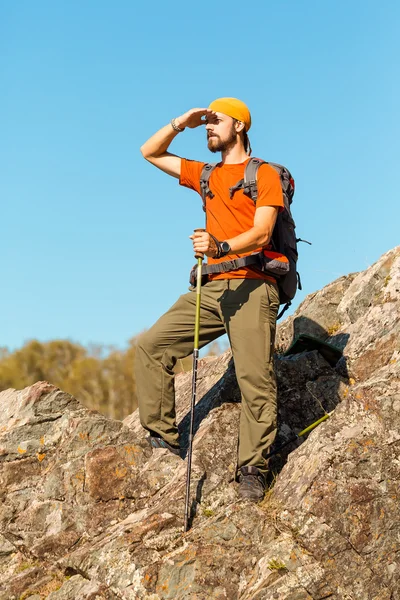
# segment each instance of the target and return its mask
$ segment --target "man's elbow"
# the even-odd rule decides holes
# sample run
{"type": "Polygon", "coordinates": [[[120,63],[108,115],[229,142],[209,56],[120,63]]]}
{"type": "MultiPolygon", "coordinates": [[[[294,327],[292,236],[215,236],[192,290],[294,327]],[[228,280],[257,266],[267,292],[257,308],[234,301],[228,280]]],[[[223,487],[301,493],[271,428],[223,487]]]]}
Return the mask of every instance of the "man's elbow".
{"type": "Polygon", "coordinates": [[[157,157],[155,157],[152,153],[147,150],[146,150],[145,146],[142,146],[140,149],[142,155],[144,159],[146,159],[149,163],[154,164],[155,164],[157,157]]]}
{"type": "Polygon", "coordinates": [[[143,157],[147,160],[149,159],[150,155],[150,154],[147,148],[146,149],[146,144],[145,144],[140,147],[140,151],[143,157]]]}
{"type": "Polygon", "coordinates": [[[266,246],[270,243],[271,237],[270,235],[263,237],[259,245],[263,247],[266,246]]]}
{"type": "Polygon", "coordinates": [[[270,241],[272,235],[272,231],[268,230],[262,230],[264,231],[260,231],[257,241],[259,245],[259,247],[262,247],[268,245],[270,241]]]}

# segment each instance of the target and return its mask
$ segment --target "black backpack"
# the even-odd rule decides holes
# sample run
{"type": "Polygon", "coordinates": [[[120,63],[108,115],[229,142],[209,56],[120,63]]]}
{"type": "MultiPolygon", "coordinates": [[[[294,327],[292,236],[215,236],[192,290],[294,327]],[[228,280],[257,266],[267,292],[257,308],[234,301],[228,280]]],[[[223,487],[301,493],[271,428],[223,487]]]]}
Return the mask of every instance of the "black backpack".
{"type": "MultiPolygon", "coordinates": [[[[224,272],[253,264],[259,266],[256,261],[261,261],[261,267],[264,272],[273,274],[276,278],[280,296],[280,304],[286,305],[276,318],[280,318],[290,305],[298,289],[302,289],[300,277],[297,268],[298,253],[297,248],[297,242],[302,241],[311,244],[295,236],[295,224],[291,212],[291,206],[295,189],[294,179],[287,168],[279,164],[267,162],[261,159],[252,157],[245,166],[244,178],[230,189],[230,196],[233,197],[235,191],[242,189],[245,194],[256,204],[258,195],[257,182],[257,173],[261,164],[268,164],[276,170],[279,174],[282,188],[284,204],[284,210],[279,212],[271,240],[272,250],[286,256],[289,262],[289,269],[283,274],[275,269],[274,261],[265,258],[264,253],[259,253],[231,261],[227,261],[203,267],[209,273],[224,272]],[[227,268],[229,264],[233,268],[227,268]]],[[[214,196],[209,187],[209,180],[212,172],[218,163],[204,164],[200,178],[200,185],[203,202],[203,207],[205,211],[207,198],[214,196]]]]}

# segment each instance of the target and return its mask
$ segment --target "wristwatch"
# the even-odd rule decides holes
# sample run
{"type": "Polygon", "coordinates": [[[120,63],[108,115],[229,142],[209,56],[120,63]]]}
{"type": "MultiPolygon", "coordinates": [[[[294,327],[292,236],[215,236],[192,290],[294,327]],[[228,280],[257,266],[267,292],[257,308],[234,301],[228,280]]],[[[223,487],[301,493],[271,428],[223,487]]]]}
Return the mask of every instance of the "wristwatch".
{"type": "Polygon", "coordinates": [[[220,257],[223,257],[227,255],[231,252],[231,248],[228,242],[226,241],[222,241],[220,244],[221,250],[220,257]]]}

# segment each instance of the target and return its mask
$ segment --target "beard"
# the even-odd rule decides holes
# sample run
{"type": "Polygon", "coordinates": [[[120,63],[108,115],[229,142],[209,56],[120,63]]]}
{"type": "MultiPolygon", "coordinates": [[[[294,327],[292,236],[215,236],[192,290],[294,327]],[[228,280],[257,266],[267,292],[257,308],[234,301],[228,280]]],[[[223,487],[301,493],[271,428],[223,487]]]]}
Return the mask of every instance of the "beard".
{"type": "Polygon", "coordinates": [[[212,153],[221,152],[225,152],[229,150],[236,144],[237,138],[237,133],[233,124],[232,127],[226,139],[222,140],[218,135],[214,134],[208,137],[208,148],[212,153]]]}

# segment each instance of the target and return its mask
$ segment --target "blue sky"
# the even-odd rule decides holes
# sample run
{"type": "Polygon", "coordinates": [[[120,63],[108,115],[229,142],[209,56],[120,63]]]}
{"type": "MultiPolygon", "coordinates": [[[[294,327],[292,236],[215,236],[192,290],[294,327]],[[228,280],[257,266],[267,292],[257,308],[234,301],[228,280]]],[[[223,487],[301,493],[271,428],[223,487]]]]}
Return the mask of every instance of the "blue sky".
{"type": "MultiPolygon", "coordinates": [[[[399,3],[392,1],[266,1],[246,6],[243,2],[218,2],[203,6],[187,2],[135,3],[131,1],[0,1],[1,221],[0,252],[3,287],[0,296],[0,345],[14,350],[29,339],[67,338],[83,344],[99,343],[123,348],[128,339],[151,325],[187,288],[188,273],[194,262],[189,233],[204,224],[200,198],[144,161],[138,148],[155,131],[190,108],[207,105],[219,96],[237,96],[249,104],[253,121],[250,137],[254,154],[289,167],[297,183],[293,209],[298,235],[313,242],[312,246],[301,245],[299,264],[304,290],[297,295],[294,307],[306,296],[341,275],[365,269],[389,249],[400,243],[398,194],[399,134],[399,3]]],[[[213,160],[206,147],[203,128],[180,133],[170,148],[174,153],[199,160],[213,160]]]]}

